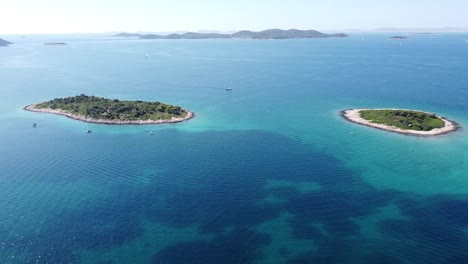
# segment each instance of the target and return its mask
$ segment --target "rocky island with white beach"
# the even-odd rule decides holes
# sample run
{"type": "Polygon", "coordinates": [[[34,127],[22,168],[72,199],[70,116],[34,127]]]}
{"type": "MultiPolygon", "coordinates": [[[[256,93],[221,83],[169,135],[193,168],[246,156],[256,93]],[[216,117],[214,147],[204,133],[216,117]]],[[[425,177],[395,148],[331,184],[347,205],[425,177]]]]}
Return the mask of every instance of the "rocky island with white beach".
{"type": "Polygon", "coordinates": [[[186,110],[178,106],[157,102],[145,102],[140,100],[132,101],[121,101],[117,99],[110,99],[82,94],[78,96],[63,98],[57,98],[46,102],[25,106],[24,110],[35,112],[62,115],[72,119],[90,123],[121,125],[143,125],[152,124],[175,123],[186,121],[194,117],[194,113],[186,110]]]}
{"type": "Polygon", "coordinates": [[[433,136],[445,134],[458,130],[460,127],[457,123],[446,118],[435,114],[416,110],[394,109],[350,109],[341,112],[342,117],[351,122],[379,129],[407,135],[420,136],[433,136]]]}

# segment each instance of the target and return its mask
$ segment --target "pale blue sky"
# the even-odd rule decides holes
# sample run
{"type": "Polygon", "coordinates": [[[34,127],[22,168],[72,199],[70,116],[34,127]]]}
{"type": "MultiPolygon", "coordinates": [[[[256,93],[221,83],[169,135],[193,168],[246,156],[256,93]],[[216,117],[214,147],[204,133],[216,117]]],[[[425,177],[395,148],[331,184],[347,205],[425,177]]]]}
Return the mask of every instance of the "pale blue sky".
{"type": "Polygon", "coordinates": [[[370,29],[384,27],[468,27],[468,0],[319,0],[243,0],[229,1],[217,0],[60,0],[0,0],[0,34],[57,33],[92,33],[114,31],[165,31],[188,30],[238,30],[243,29],[260,30],[270,28],[291,28],[324,30],[333,29],[370,29]]]}

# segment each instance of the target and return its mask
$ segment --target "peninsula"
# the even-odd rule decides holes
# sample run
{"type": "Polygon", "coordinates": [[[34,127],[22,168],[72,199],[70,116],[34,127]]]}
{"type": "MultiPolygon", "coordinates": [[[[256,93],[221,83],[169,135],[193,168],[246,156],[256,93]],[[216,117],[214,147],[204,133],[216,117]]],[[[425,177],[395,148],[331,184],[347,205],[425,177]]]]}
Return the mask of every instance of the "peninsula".
{"type": "Polygon", "coordinates": [[[54,114],[61,115],[77,120],[90,123],[124,125],[140,125],[151,124],[174,123],[186,121],[194,117],[194,113],[183,109],[179,106],[166,104],[159,102],[127,101],[121,101],[117,99],[109,99],[81,94],[78,96],[63,98],[57,98],[46,102],[25,106],[24,110],[35,112],[54,114]]]}
{"type": "Polygon", "coordinates": [[[12,44],[12,43],[1,38],[0,39],[0,47],[3,46],[7,46],[11,44],[12,44]]]}
{"type": "Polygon", "coordinates": [[[456,123],[445,118],[432,113],[429,113],[415,110],[393,109],[353,109],[349,110],[341,111],[342,116],[348,121],[375,128],[389,131],[407,135],[422,136],[433,136],[449,133],[459,129],[459,125],[456,123]]]}
{"type": "Polygon", "coordinates": [[[117,37],[138,37],[141,39],[283,39],[306,38],[315,38],[348,37],[348,35],[342,33],[332,34],[327,34],[314,30],[305,30],[291,29],[287,30],[275,29],[268,29],[270,30],[259,31],[261,32],[248,31],[246,30],[237,32],[233,34],[209,33],[187,32],[188,33],[178,34],[161,35],[153,34],[146,34],[144,35],[128,33],[120,33],[112,36],[117,37]]]}

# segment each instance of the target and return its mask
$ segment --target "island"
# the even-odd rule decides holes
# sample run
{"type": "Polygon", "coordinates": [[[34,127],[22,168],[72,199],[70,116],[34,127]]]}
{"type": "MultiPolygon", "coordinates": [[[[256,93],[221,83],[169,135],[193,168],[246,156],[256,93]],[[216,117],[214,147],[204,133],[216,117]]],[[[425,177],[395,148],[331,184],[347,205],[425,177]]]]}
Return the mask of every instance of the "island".
{"type": "Polygon", "coordinates": [[[130,38],[139,37],[143,36],[143,34],[137,33],[129,33],[121,32],[123,33],[119,33],[111,36],[111,37],[115,37],[130,38]]]}
{"type": "Polygon", "coordinates": [[[392,39],[401,39],[399,40],[403,39],[407,39],[409,37],[399,36],[393,36],[389,38],[392,39]]]}
{"type": "Polygon", "coordinates": [[[0,48],[1,46],[5,47],[3,46],[7,46],[13,43],[8,41],[7,41],[1,38],[0,39],[0,48]]]}
{"type": "Polygon", "coordinates": [[[166,35],[148,34],[142,35],[130,33],[120,33],[112,36],[117,37],[125,37],[129,36],[138,37],[141,39],[283,39],[306,38],[329,38],[334,37],[339,38],[348,37],[348,35],[342,33],[332,34],[328,34],[324,33],[314,30],[305,30],[291,29],[287,30],[275,29],[271,29],[262,31],[258,32],[250,31],[245,30],[237,32],[233,34],[211,33],[188,32],[181,34],[172,34],[166,35]]]}
{"type": "Polygon", "coordinates": [[[61,42],[46,42],[48,43],[44,43],[44,45],[67,45],[67,43],[61,42]]]}
{"type": "Polygon", "coordinates": [[[23,109],[28,111],[61,115],[77,120],[90,123],[122,125],[134,125],[157,124],[182,122],[190,119],[194,117],[194,113],[183,109],[179,106],[172,105],[159,102],[145,102],[140,100],[132,101],[121,101],[117,99],[110,99],[82,94],[77,96],[64,98],[58,98],[42,103],[28,105],[23,109]]]}
{"type": "Polygon", "coordinates": [[[188,33],[179,34],[173,33],[175,34],[163,35],[149,34],[143,35],[138,38],[142,39],[227,39],[231,38],[231,36],[226,34],[214,33],[204,33],[186,32],[188,33]]]}
{"type": "Polygon", "coordinates": [[[242,31],[232,34],[233,39],[234,38],[261,39],[283,39],[306,38],[328,38],[337,37],[339,38],[344,37],[348,37],[348,35],[342,33],[332,34],[327,34],[314,30],[304,30],[292,29],[288,30],[274,29],[268,29],[270,30],[259,31],[261,32],[246,31],[242,31]]]}
{"type": "Polygon", "coordinates": [[[402,134],[418,136],[432,136],[446,134],[457,130],[460,128],[457,123],[435,114],[416,110],[394,109],[349,109],[341,112],[342,117],[351,122],[375,128],[402,134]]]}

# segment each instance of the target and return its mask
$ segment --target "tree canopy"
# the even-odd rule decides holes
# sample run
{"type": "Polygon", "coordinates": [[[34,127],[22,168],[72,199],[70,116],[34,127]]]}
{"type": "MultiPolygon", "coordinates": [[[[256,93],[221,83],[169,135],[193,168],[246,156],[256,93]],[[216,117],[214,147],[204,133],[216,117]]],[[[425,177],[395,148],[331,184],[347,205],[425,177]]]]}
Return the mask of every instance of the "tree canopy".
{"type": "Polygon", "coordinates": [[[430,131],[437,128],[441,128],[445,126],[445,122],[440,118],[433,114],[423,112],[407,110],[360,110],[360,116],[365,119],[375,123],[391,126],[406,130],[426,131],[430,131]]]}
{"type": "Polygon", "coordinates": [[[109,99],[82,94],[77,96],[64,98],[58,98],[45,102],[36,105],[36,108],[47,108],[61,110],[74,114],[84,116],[88,118],[108,120],[125,121],[148,120],[165,120],[174,117],[178,118],[186,116],[187,112],[179,106],[172,105],[159,102],[129,101],[121,101],[117,99],[109,99]]]}

